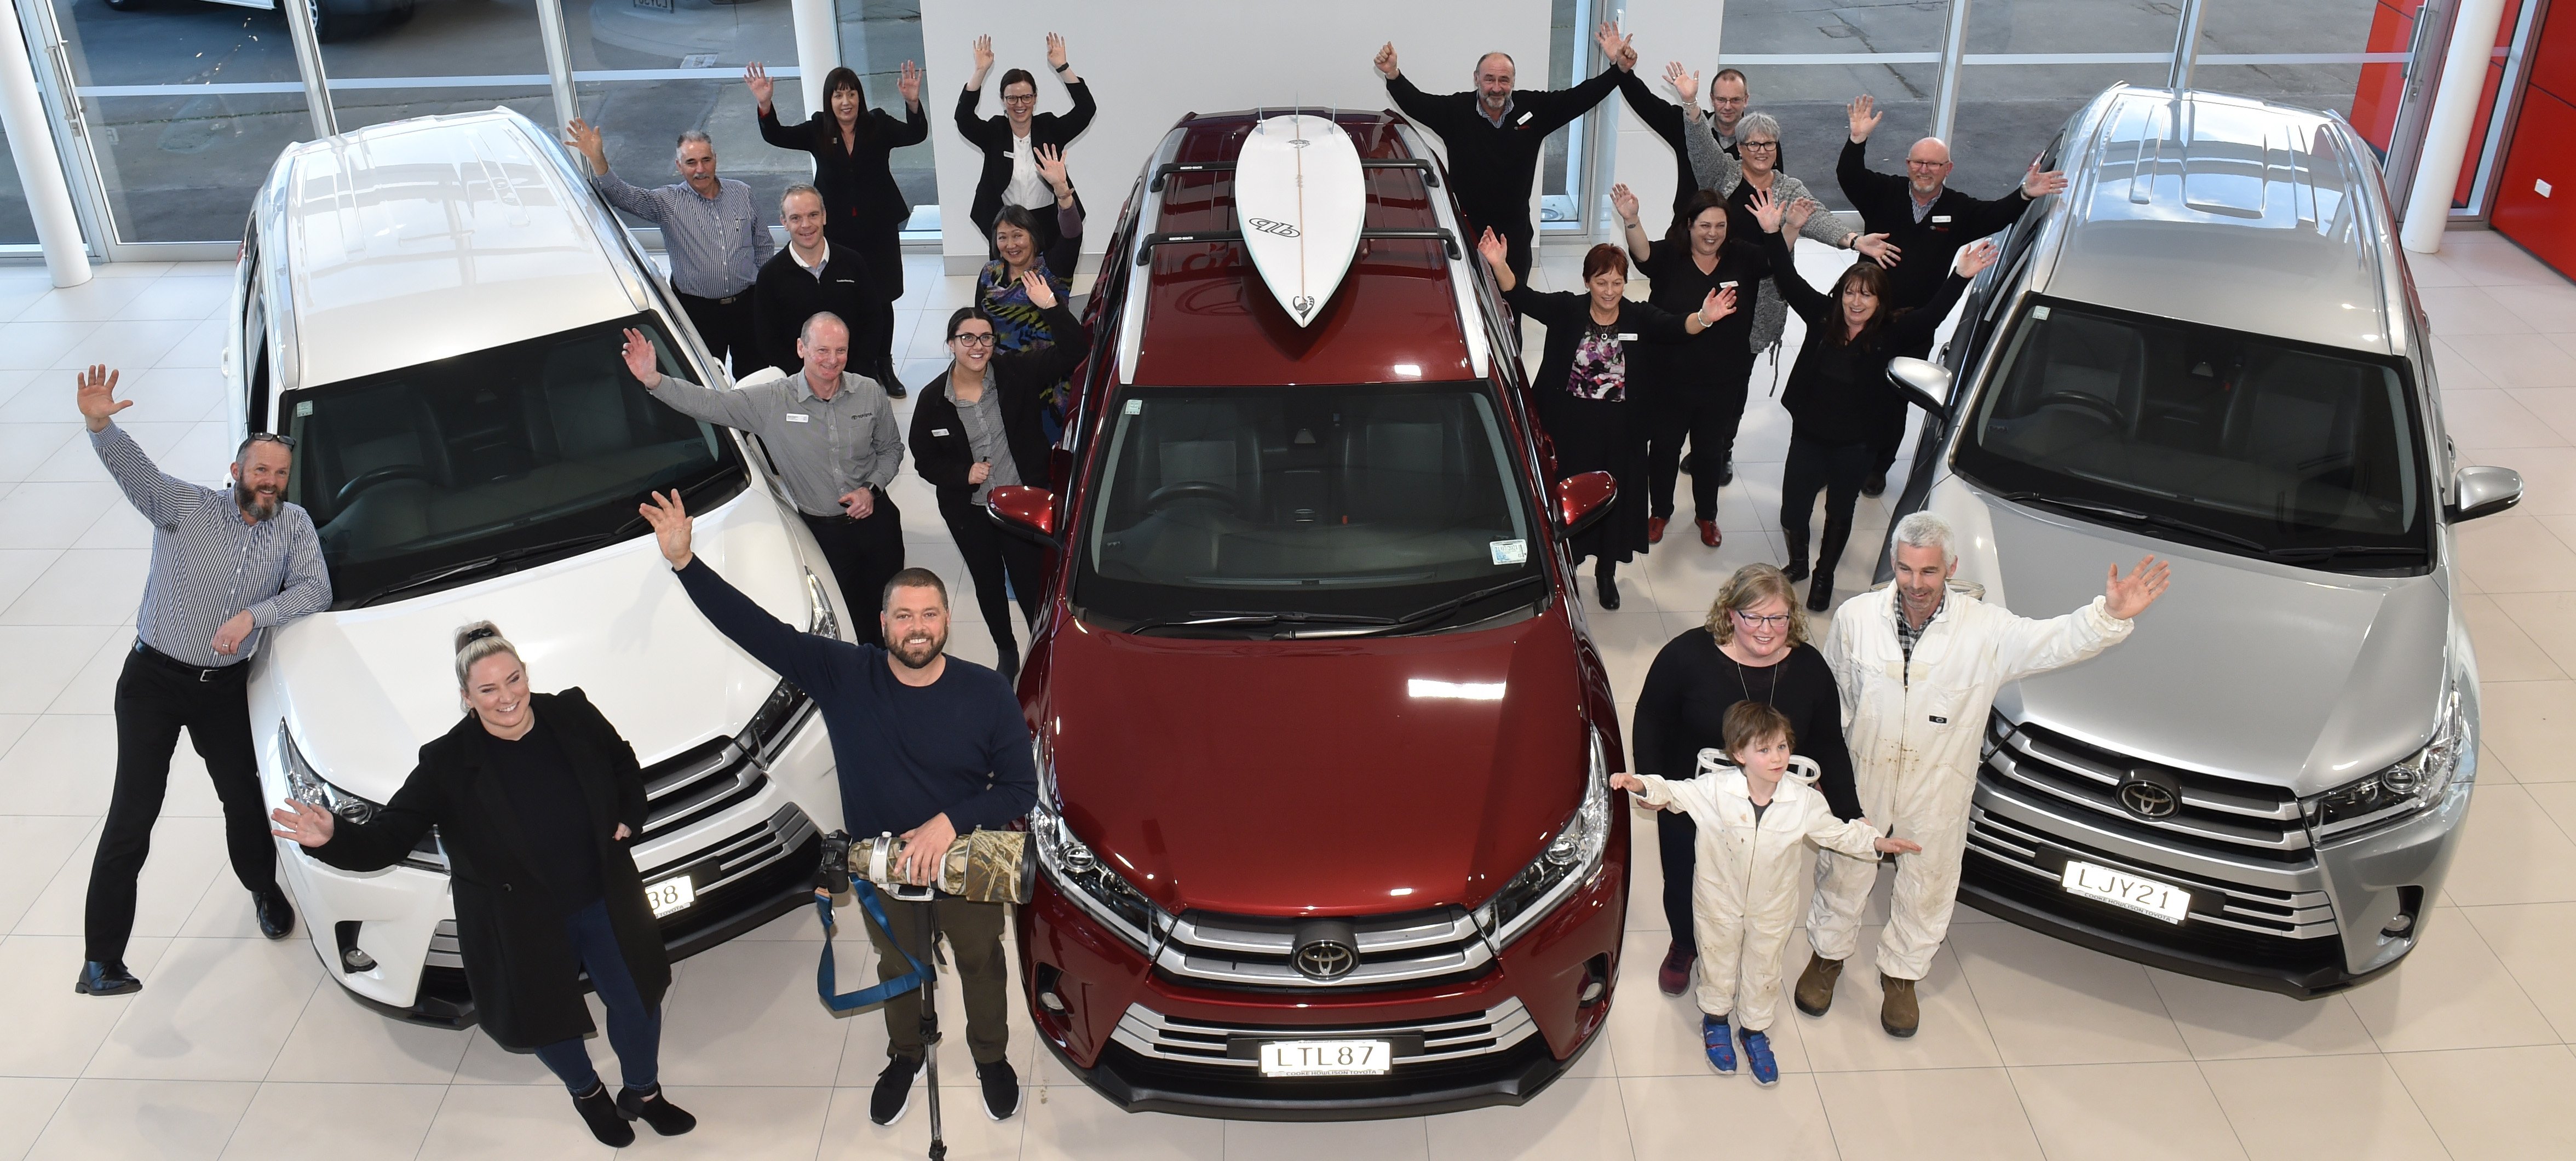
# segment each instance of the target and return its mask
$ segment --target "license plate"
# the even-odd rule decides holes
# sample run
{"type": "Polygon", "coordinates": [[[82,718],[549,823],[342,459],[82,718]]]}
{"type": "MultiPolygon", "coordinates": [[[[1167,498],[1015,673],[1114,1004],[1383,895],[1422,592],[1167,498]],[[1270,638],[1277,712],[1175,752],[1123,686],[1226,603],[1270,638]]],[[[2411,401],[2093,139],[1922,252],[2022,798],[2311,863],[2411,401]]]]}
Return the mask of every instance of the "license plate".
{"type": "Polygon", "coordinates": [[[1381,1075],[1389,1071],[1391,1063],[1391,1043],[1383,1040],[1270,1041],[1259,1045],[1262,1075],[1270,1077],[1381,1075]]]}
{"type": "Polygon", "coordinates": [[[646,889],[647,900],[655,917],[659,918],[686,908],[693,904],[695,895],[692,882],[688,876],[679,876],[649,885],[646,889]]]}
{"type": "Polygon", "coordinates": [[[2139,877],[2086,862],[2068,860],[2060,881],[2067,892],[2100,900],[2177,924],[2183,922],[2188,913],[2190,896],[2187,891],[2164,883],[2139,877]]]}

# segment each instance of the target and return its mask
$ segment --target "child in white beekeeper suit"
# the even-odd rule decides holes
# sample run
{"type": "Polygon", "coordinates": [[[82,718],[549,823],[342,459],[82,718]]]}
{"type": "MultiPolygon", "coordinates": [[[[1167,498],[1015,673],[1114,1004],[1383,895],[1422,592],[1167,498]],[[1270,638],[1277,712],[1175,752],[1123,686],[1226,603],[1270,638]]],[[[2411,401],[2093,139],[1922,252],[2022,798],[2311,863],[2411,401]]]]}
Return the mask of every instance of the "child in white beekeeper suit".
{"type": "Polygon", "coordinates": [[[1721,725],[1726,751],[1701,750],[1697,777],[1683,781],[1621,773],[1610,785],[1641,795],[1648,806],[1689,813],[1697,827],[1693,914],[1699,953],[1697,1001],[1703,1013],[1703,1039],[1709,1063],[1722,1075],[1737,1071],[1733,1037],[1740,1034],[1753,1077],[1763,1085],[1775,1084],[1779,1073],[1767,1036],[1779,998],[1781,954],[1796,913],[1798,886],[1814,865],[1813,844],[1857,857],[1920,851],[1911,841],[1882,837],[1866,820],[1840,821],[1813,785],[1819,771],[1811,760],[1793,755],[1794,733],[1787,718],[1768,704],[1746,701],[1731,707],[1721,725]]]}

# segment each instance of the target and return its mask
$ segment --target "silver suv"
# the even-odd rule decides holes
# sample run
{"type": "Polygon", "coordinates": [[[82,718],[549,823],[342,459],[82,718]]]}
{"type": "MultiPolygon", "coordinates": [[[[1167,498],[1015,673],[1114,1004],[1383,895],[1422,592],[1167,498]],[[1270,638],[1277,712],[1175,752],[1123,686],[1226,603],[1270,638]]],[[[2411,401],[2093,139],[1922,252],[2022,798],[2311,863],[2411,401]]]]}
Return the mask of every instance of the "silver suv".
{"type": "Polygon", "coordinates": [[[1930,507],[1959,530],[1962,577],[2020,613],[2061,613],[2100,592],[2106,563],[2170,557],[2176,584],[2132,641],[2092,661],[2018,684],[1996,700],[1975,796],[1962,895],[1981,909],[2086,946],[2184,973],[2307,997],[2348,986],[2391,966],[2420,939],[2472,789],[2479,748],[2475,657],[2458,604],[2455,525],[2517,503],[2522,481],[2509,469],[2460,466],[2443,426],[2428,334],[2370,149],[2339,117],[2232,96],[2115,87],[2069,121],[2043,163],[2070,171],[2068,191],[2034,205],[1971,294],[1941,366],[1904,360],[1891,376],[1933,414],[1903,509],[1930,507]]]}

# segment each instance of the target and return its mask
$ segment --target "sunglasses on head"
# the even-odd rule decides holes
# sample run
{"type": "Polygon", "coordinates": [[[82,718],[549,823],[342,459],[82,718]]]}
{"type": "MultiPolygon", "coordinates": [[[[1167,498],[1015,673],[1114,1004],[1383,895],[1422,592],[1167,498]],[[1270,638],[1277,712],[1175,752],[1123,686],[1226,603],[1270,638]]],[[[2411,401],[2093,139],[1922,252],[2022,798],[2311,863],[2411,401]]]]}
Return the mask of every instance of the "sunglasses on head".
{"type": "Polygon", "coordinates": [[[265,432],[253,432],[244,440],[245,444],[262,443],[274,443],[291,450],[297,444],[294,436],[265,432]]]}

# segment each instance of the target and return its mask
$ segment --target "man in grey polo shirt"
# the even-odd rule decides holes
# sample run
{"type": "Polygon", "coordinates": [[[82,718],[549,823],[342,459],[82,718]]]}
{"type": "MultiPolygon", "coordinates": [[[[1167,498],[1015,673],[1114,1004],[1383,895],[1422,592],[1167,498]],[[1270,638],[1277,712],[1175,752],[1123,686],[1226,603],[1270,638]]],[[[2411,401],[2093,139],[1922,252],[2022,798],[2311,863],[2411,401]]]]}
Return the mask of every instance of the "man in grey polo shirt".
{"type": "Polygon", "coordinates": [[[684,414],[756,435],[766,447],[792,500],[830,563],[854,616],[880,607],[885,583],[906,566],[899,511],[883,490],[898,474],[904,443],[887,394],[875,379],[846,372],[850,346],[848,325],[826,311],[809,317],[795,343],[802,370],[792,377],[756,382],[728,390],[713,389],[661,374],[652,341],[640,330],[627,329],[622,354],[629,371],[653,396],[684,414]]]}
{"type": "Polygon", "coordinates": [[[685,181],[650,189],[631,186],[610,171],[600,130],[577,118],[569,124],[570,145],[589,159],[593,187],[614,207],[658,224],[671,266],[670,283],[708,350],[720,363],[733,353],[736,374],[748,374],[762,363],[755,347],[751,290],[760,269],[775,249],[771,234],[760,218],[756,200],[746,182],[717,178],[715,154],[709,136],[695,129],[678,134],[674,165],[685,181]]]}
{"type": "Polygon", "coordinates": [[[247,661],[275,628],[328,607],[332,594],[314,525],[304,509],[283,499],[292,459],[290,441],[264,432],[254,433],[238,447],[229,490],[204,487],[165,475],[111,418],[133,402],[114,399],[117,373],[95,364],[77,378],[77,403],[94,449],[122,492],[153,526],[150,572],[136,619],[137,641],[126,658],[114,697],[118,747],[113,789],[87,887],[84,927],[87,958],[75,990],[93,996],[137,992],[142,984],[122,962],[137,906],[137,882],[165,796],[170,760],[183,727],[203,760],[220,800],[232,870],[253,896],[258,926],[269,939],[283,939],[294,927],[294,912],[275,878],[275,847],[267,832],[247,702],[247,661]]]}

